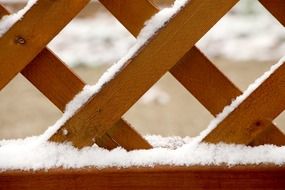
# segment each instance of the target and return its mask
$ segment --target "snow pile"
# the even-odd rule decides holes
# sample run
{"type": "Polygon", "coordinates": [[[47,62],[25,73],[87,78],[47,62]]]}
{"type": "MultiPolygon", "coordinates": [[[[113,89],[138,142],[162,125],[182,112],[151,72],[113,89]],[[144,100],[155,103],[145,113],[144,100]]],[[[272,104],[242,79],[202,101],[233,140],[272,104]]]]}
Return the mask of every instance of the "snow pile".
{"type": "Polygon", "coordinates": [[[152,136],[148,138],[150,142],[155,148],[148,150],[137,150],[128,152],[120,147],[110,151],[94,146],[79,150],[68,144],[58,144],[46,142],[43,143],[39,141],[39,137],[33,137],[25,139],[4,141],[0,141],[0,171],[17,169],[26,170],[31,170],[48,169],[57,167],[70,168],[93,167],[99,168],[114,167],[148,166],[161,165],[187,166],[196,165],[220,165],[225,164],[229,166],[235,165],[252,164],[259,164],[264,163],[281,165],[285,163],[285,147],[279,147],[271,145],[267,145],[255,147],[250,147],[239,145],[231,145],[221,144],[215,145],[202,143],[197,146],[188,146],[192,143],[190,138],[168,137],[167,138],[152,136]],[[161,144],[171,142],[175,147],[165,148],[161,148],[161,144]]]}
{"type": "Polygon", "coordinates": [[[3,16],[0,21],[0,37],[10,29],[17,21],[21,19],[26,12],[38,1],[36,0],[29,0],[26,6],[22,9],[16,13],[9,15],[3,16]]]}

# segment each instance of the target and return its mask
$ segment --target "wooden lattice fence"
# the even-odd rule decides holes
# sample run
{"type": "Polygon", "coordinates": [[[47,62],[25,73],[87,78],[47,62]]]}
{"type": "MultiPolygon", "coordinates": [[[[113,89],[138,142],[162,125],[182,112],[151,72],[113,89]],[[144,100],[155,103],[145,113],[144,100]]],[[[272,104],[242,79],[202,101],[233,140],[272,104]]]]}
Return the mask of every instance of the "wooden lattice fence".
{"type": "MultiPolygon", "coordinates": [[[[214,115],[220,113],[226,105],[230,104],[233,99],[242,93],[194,44],[238,2],[238,0],[192,0],[180,11],[143,46],[135,56],[126,63],[122,70],[118,73],[72,117],[62,127],[50,140],[57,142],[71,141],[78,148],[91,145],[95,142],[100,146],[109,149],[121,146],[128,150],[141,149],[148,149],[152,146],[125,121],[121,117],[147,90],[167,72],[171,74],[214,115]],[[68,135],[63,135],[62,129],[69,130],[68,135]]],[[[46,46],[58,33],[89,1],[85,0],[39,0],[25,15],[23,19],[17,22],[0,40],[0,90],[4,87],[20,72],[54,104],[62,111],[70,100],[83,89],[85,83],[77,76],[58,58],[49,50],[46,46]]],[[[273,166],[246,166],[229,168],[223,167],[184,167],[158,166],[154,168],[135,168],[119,170],[113,169],[100,170],[92,169],[70,170],[55,169],[48,172],[40,171],[35,173],[15,171],[0,173],[0,181],[6,189],[23,187],[52,189],[58,187],[74,189],[81,187],[89,188],[93,185],[104,187],[125,187],[129,185],[133,187],[151,186],[153,188],[176,187],[218,187],[223,184],[227,187],[233,187],[237,184],[246,187],[253,187],[259,183],[264,187],[280,187],[285,185],[284,178],[284,167],[277,168],[273,166]],[[271,179],[265,182],[263,178],[271,179]],[[67,180],[72,183],[66,185],[67,180]]],[[[282,65],[251,94],[208,135],[203,140],[212,143],[221,142],[243,144],[252,146],[266,144],[285,145],[285,135],[271,122],[285,109],[285,96],[284,83],[285,65],[282,65]]],[[[129,31],[136,37],[146,21],[159,10],[147,0],[99,0],[129,31]]],[[[285,0],[259,0],[282,24],[285,24],[285,0]]],[[[4,8],[0,6],[0,16],[8,14],[4,8]]]]}

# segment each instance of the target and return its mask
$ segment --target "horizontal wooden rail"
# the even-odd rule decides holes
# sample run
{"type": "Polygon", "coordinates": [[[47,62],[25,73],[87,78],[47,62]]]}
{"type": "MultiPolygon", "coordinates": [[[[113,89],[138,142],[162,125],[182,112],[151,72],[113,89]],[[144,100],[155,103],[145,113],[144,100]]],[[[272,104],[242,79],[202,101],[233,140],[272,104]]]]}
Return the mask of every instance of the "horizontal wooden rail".
{"type": "Polygon", "coordinates": [[[277,166],[259,165],[260,166],[249,165],[245,166],[235,166],[231,167],[219,166],[201,166],[181,167],[159,166],[148,168],[132,168],[122,169],[112,168],[99,170],[94,168],[68,169],[54,169],[46,171],[27,172],[19,171],[8,171],[0,173],[0,190],[39,190],[59,190],[98,189],[98,190],[109,189],[171,189],[245,189],[285,189],[285,166],[277,166]]]}
{"type": "Polygon", "coordinates": [[[139,53],[125,64],[122,70],[118,72],[114,78],[102,87],[101,91],[99,92],[69,120],[62,126],[69,131],[69,135],[68,139],[61,133],[55,134],[51,139],[57,142],[62,142],[68,140],[78,147],[83,147],[92,144],[92,139],[105,133],[146,91],[182,57],[190,48],[194,46],[197,41],[238,1],[236,0],[223,0],[217,1],[207,0],[203,1],[197,0],[192,0],[168,22],[168,24],[159,31],[147,44],[144,48],[140,49],[139,53]],[[101,110],[98,114],[97,110],[101,110]]]}
{"type": "MultiPolygon", "coordinates": [[[[242,94],[242,92],[202,53],[195,46],[186,53],[170,71],[171,74],[193,95],[198,99],[200,103],[204,105],[214,116],[221,112],[226,105],[229,105],[234,98],[242,94]]],[[[134,36],[137,36],[145,21],[153,15],[158,12],[158,9],[147,0],[128,1],[128,3],[124,0],[117,0],[115,5],[112,0],[99,0],[134,36]],[[133,14],[136,13],[137,17],[129,16],[133,14]],[[127,7],[123,5],[127,4],[127,7]]],[[[273,123],[271,127],[266,129],[263,134],[251,140],[250,145],[273,144],[278,145],[285,145],[285,136],[273,123]]]]}
{"type": "MultiPolygon", "coordinates": [[[[27,65],[21,72],[35,87],[39,90],[55,105],[62,111],[64,111],[66,104],[71,101],[73,97],[81,91],[86,84],[74,73],[58,58],[49,50],[45,48],[34,58],[32,62],[27,65]]],[[[116,146],[121,146],[128,150],[139,149],[144,149],[151,148],[150,144],[144,139],[128,124],[122,120],[116,125],[102,137],[97,139],[96,143],[100,146],[108,149],[112,149],[118,147],[116,146]],[[112,135],[107,134],[110,132],[116,137],[111,137],[112,135]],[[123,138],[123,135],[125,135],[129,138],[123,138]],[[119,145],[116,143],[118,142],[122,143],[119,145]],[[117,138],[122,138],[123,140],[117,138]]],[[[0,5],[0,15],[7,15],[8,11],[0,5]]]]}

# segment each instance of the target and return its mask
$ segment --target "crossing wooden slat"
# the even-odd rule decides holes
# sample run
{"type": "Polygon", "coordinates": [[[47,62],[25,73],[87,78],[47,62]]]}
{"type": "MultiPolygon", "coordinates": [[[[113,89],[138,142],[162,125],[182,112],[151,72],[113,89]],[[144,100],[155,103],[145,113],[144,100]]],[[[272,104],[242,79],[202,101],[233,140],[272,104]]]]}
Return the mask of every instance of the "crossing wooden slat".
{"type": "Polygon", "coordinates": [[[68,0],[59,0],[55,1],[47,0],[40,0],[25,14],[24,18],[19,21],[6,33],[0,39],[0,89],[1,89],[34,58],[67,23],[90,1],[88,0],[76,0],[72,1],[68,0]]]}
{"type": "Polygon", "coordinates": [[[123,24],[134,36],[137,36],[144,25],[145,21],[151,18],[157,11],[157,10],[149,1],[145,0],[115,0],[117,1],[109,0],[98,0],[123,24]]]}
{"type": "MultiPolygon", "coordinates": [[[[284,136],[281,131],[272,124],[271,123],[270,125],[268,121],[263,122],[263,125],[266,126],[263,131],[258,133],[259,134],[255,134],[256,136],[252,139],[248,139],[248,141],[250,145],[269,144],[284,145],[284,136]]],[[[260,3],[273,14],[273,15],[281,24],[285,25],[285,18],[284,14],[285,8],[285,2],[282,0],[260,0],[260,3]]]]}
{"type": "Polygon", "coordinates": [[[66,104],[73,99],[74,96],[82,90],[85,85],[83,81],[74,73],[50,51],[47,49],[45,49],[39,53],[36,58],[21,71],[22,74],[48,98],[54,104],[62,111],[64,111],[66,104]]]}
{"type": "Polygon", "coordinates": [[[285,26],[285,13],[284,15],[285,9],[285,1],[283,0],[259,0],[262,5],[271,12],[274,17],[277,18],[282,25],[285,26]]]}
{"type": "Polygon", "coordinates": [[[142,136],[130,127],[130,125],[124,120],[122,119],[115,123],[113,127],[112,127],[107,131],[107,135],[113,138],[116,143],[123,147],[127,150],[142,149],[148,149],[152,147],[145,139],[141,137],[142,136]],[[135,142],[135,146],[134,144],[135,142]]]}
{"type": "Polygon", "coordinates": [[[284,110],[285,106],[285,80],[284,76],[285,72],[285,65],[282,65],[264,82],[248,97],[231,113],[204,139],[206,142],[217,143],[222,141],[226,143],[247,144],[264,130],[271,126],[271,121],[276,117],[284,110]]]}
{"type": "MultiPolygon", "coordinates": [[[[32,83],[62,111],[64,111],[66,105],[76,94],[80,92],[85,85],[83,81],[78,77],[53,54],[47,49],[44,49],[21,73],[32,83]]],[[[126,124],[127,125],[121,126],[120,124],[116,132],[117,136],[114,137],[110,136],[109,131],[104,135],[100,138],[96,139],[96,143],[100,146],[108,149],[112,149],[118,146],[122,146],[128,150],[139,149],[146,149],[151,147],[147,141],[136,132],[133,128],[126,124]],[[123,135],[130,137],[124,140],[123,139],[124,143],[119,145],[115,142],[120,142],[123,135]]],[[[113,128],[112,132],[116,128],[116,124],[113,128]]],[[[122,119],[120,122],[125,123],[122,119]]]]}
{"type": "MultiPolygon", "coordinates": [[[[173,76],[212,113],[214,116],[222,111],[225,106],[230,104],[233,99],[242,93],[214,64],[195,47],[194,47],[186,53],[170,71],[173,76]]],[[[159,10],[147,0],[142,1],[140,0],[138,5],[136,1],[117,0],[115,5],[112,0],[99,0],[134,36],[136,36],[146,20],[156,13],[159,10]],[[130,10],[135,13],[138,18],[145,18],[145,20],[141,19],[133,20],[131,15],[125,14],[130,10]],[[127,4],[127,7],[122,5],[127,4]]],[[[285,136],[281,131],[272,124],[270,128],[269,128],[250,143],[252,145],[268,144],[285,145],[285,136]]]]}
{"type": "Polygon", "coordinates": [[[223,0],[217,1],[207,0],[203,1],[197,0],[192,0],[168,22],[168,24],[164,27],[147,43],[146,47],[140,49],[139,53],[126,63],[121,71],[119,71],[113,79],[103,86],[100,92],[99,92],[69,120],[68,120],[64,126],[69,131],[69,135],[68,139],[60,133],[56,133],[51,139],[56,142],[60,142],[68,140],[73,142],[74,146],[81,147],[92,144],[92,139],[105,133],[113,124],[117,122],[122,115],[165,73],[206,33],[237,1],[235,0],[223,0]],[[101,110],[99,113],[95,110],[101,110]]]}
{"type": "MultiPolygon", "coordinates": [[[[49,50],[46,48],[41,51],[33,61],[26,66],[21,72],[30,82],[34,85],[54,104],[62,111],[64,111],[66,104],[78,93],[82,90],[85,85],[83,81],[74,73],[58,58],[49,50]]],[[[151,148],[148,142],[137,133],[133,128],[126,124],[122,126],[120,124],[117,130],[116,128],[116,134],[119,138],[124,135],[128,136],[128,140],[124,140],[124,144],[119,145],[114,141],[121,141],[116,137],[112,137],[115,139],[113,140],[108,133],[97,139],[96,143],[100,146],[108,149],[112,149],[118,146],[123,146],[128,150],[139,149],[144,149],[151,148]]],[[[9,14],[5,8],[0,5],[0,15],[5,15],[9,14]]],[[[114,133],[113,130],[117,127],[113,127],[111,132],[114,133]]],[[[119,122],[124,123],[124,121],[122,120],[119,122]]]]}
{"type": "MultiPolygon", "coordinates": [[[[201,52],[197,49],[192,48],[170,71],[176,79],[198,99],[213,115],[215,115],[221,112],[225,106],[229,105],[234,98],[240,95],[243,93],[222,74],[201,52]]],[[[250,140],[248,144],[253,146],[265,144],[285,145],[285,137],[283,133],[272,123],[268,123],[269,126],[261,133],[257,136],[255,136],[250,140]]]]}

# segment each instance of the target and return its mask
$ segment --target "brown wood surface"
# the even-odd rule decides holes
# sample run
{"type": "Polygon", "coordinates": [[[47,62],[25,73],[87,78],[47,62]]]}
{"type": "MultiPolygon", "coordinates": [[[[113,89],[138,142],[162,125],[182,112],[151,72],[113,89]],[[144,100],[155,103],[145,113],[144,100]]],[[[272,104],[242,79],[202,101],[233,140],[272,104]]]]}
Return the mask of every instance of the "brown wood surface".
{"type": "Polygon", "coordinates": [[[222,141],[226,143],[246,144],[250,143],[250,139],[252,139],[264,130],[271,126],[271,121],[276,117],[284,110],[285,106],[285,76],[285,64],[280,67],[264,82],[247,98],[207,136],[204,140],[207,142],[216,143],[222,141]]]}
{"type": "Polygon", "coordinates": [[[145,21],[149,20],[157,11],[157,9],[147,0],[115,0],[117,1],[111,0],[98,0],[123,24],[134,36],[137,36],[142,28],[143,28],[145,21]]]}
{"type": "Polygon", "coordinates": [[[285,26],[285,1],[283,0],[259,0],[262,5],[271,12],[273,16],[277,18],[282,25],[285,26]]]}
{"type": "MultiPolygon", "coordinates": [[[[246,113],[242,116],[238,117],[243,121],[237,124],[233,124],[233,130],[235,130],[236,125],[241,125],[240,127],[244,129],[236,133],[230,133],[230,135],[224,135],[228,138],[226,142],[230,142],[229,138],[236,138],[231,142],[238,143],[243,143],[246,141],[251,145],[267,144],[271,144],[284,145],[284,136],[278,128],[274,127],[274,125],[270,123],[273,119],[279,115],[284,109],[281,108],[280,105],[276,108],[271,106],[265,107],[267,106],[262,107],[269,110],[270,117],[265,117],[266,119],[259,116],[250,118],[252,115],[256,115],[253,113],[254,107],[256,112],[260,112],[258,111],[263,108],[258,106],[258,104],[252,103],[251,107],[253,107],[251,110],[251,115],[246,115],[246,113]],[[252,131],[253,134],[251,135],[252,141],[244,139],[242,138],[249,138],[248,133],[252,131]],[[244,135],[248,137],[238,137],[240,135],[244,135]],[[244,121],[250,117],[249,121],[244,121]]],[[[285,8],[285,1],[281,0],[260,0],[261,4],[271,12],[274,17],[283,25],[285,24],[285,18],[284,14],[285,8]]],[[[225,140],[218,135],[222,135],[216,130],[204,140],[212,142],[225,141],[225,140]]],[[[277,95],[282,86],[280,86],[276,89],[273,89],[278,92],[273,92],[278,96],[282,95],[281,94],[277,95]]],[[[221,129],[225,127],[226,124],[221,124],[221,129]]],[[[271,101],[267,101],[264,105],[270,104],[271,101]]],[[[242,113],[242,109],[247,109],[245,108],[239,108],[242,113]]],[[[234,122],[233,120],[229,119],[229,122],[234,122]]],[[[273,98],[273,102],[275,102],[275,98],[273,98]]],[[[245,104],[249,106],[249,102],[245,104]]],[[[236,118],[236,122],[240,119],[236,118]]],[[[280,81],[282,77],[280,74],[280,81]]],[[[281,100],[276,99],[277,102],[281,100]]],[[[246,101],[251,101],[250,97],[250,99],[246,101]]],[[[282,85],[282,81],[281,83],[279,85],[282,85]]],[[[272,81],[275,82],[275,80],[272,81]]]]}
{"type": "Polygon", "coordinates": [[[1,89],[34,58],[67,23],[90,1],[88,0],[76,0],[72,1],[68,0],[59,0],[55,1],[47,0],[40,0],[25,14],[24,18],[19,21],[6,33],[0,39],[0,89],[1,89]]]}
{"type": "MultiPolygon", "coordinates": [[[[82,90],[85,85],[83,81],[74,73],[58,58],[49,50],[45,48],[34,58],[32,62],[25,67],[21,72],[30,82],[34,85],[54,104],[63,112],[66,104],[78,93],[82,90]]],[[[108,133],[97,139],[96,142],[99,146],[109,149],[112,149],[121,146],[129,150],[140,149],[144,149],[151,148],[151,145],[131,127],[124,122],[126,121],[120,120],[120,123],[125,123],[125,125],[119,125],[118,129],[114,126],[110,132],[116,131],[116,137],[111,138],[108,133]],[[117,145],[116,141],[124,141],[121,145],[117,145]],[[117,139],[118,138],[123,138],[123,140],[117,139]]],[[[7,15],[8,11],[0,5],[0,15],[7,15]]]]}
{"type": "MultiPolygon", "coordinates": [[[[230,104],[233,99],[242,93],[209,59],[194,46],[186,53],[170,71],[170,72],[193,96],[197,98],[202,105],[214,116],[221,112],[225,106],[230,104]]],[[[136,1],[131,1],[127,3],[125,0],[117,0],[115,5],[112,0],[101,0],[100,2],[135,36],[137,36],[139,30],[148,17],[150,17],[159,11],[158,9],[148,1],[140,1],[140,5],[136,4],[136,1]],[[129,9],[137,13],[137,16],[141,18],[145,18],[145,20],[140,19],[128,21],[129,15],[126,14],[129,9]],[[128,6],[118,6],[118,4],[125,4],[128,6]]],[[[260,135],[251,141],[250,145],[272,144],[279,145],[285,145],[285,136],[281,131],[272,124],[270,128],[268,128],[260,135]]]]}
{"type": "Polygon", "coordinates": [[[46,171],[27,172],[19,171],[9,171],[0,173],[0,190],[57,190],[100,189],[151,189],[281,189],[285,189],[285,166],[268,166],[264,165],[256,166],[249,165],[247,166],[235,166],[231,167],[219,166],[201,166],[181,167],[159,166],[148,168],[135,168],[119,169],[113,168],[98,170],[93,168],[69,169],[54,169],[46,171]]]}
{"type": "MultiPolygon", "coordinates": [[[[237,1],[235,0],[223,0],[217,1],[207,0],[203,1],[197,0],[192,0],[161,29],[134,57],[125,64],[122,70],[118,72],[114,78],[110,81],[84,106],[70,119],[66,123],[63,127],[69,130],[69,139],[76,147],[83,147],[92,144],[92,139],[102,135],[117,122],[120,118],[147,90],[164,74],[192,47],[237,1]],[[100,114],[95,110],[101,110],[100,114]]],[[[60,142],[68,140],[60,133],[56,133],[52,138],[53,141],[60,142]]]]}

